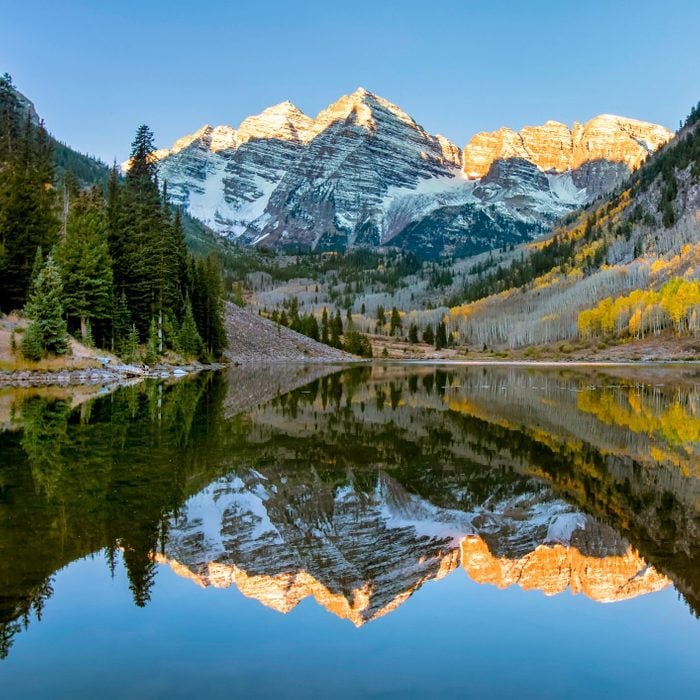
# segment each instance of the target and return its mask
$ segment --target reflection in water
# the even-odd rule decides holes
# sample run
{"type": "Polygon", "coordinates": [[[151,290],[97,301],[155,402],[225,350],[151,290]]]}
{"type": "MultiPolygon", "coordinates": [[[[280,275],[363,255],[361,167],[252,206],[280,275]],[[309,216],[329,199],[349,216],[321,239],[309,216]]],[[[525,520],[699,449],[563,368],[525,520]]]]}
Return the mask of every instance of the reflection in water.
{"type": "Polygon", "coordinates": [[[170,384],[140,384],[101,398],[4,392],[0,397],[0,454],[0,653],[6,654],[16,633],[33,617],[39,618],[55,571],[86,554],[103,551],[111,568],[121,550],[135,604],[147,605],[160,563],[203,586],[231,587],[275,610],[286,613],[307,597],[358,626],[396,609],[422,585],[462,568],[475,582],[540,590],[549,595],[568,590],[601,602],[619,601],[659,590],[673,583],[695,614],[700,610],[699,504],[700,422],[697,374],[687,370],[566,370],[388,365],[336,371],[325,367],[240,369],[170,384]]]}

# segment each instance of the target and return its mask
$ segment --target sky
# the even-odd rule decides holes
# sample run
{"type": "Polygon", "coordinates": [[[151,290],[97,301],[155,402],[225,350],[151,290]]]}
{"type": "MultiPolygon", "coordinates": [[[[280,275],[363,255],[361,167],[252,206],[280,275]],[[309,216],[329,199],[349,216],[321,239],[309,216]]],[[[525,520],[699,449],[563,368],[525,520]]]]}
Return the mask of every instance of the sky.
{"type": "Polygon", "coordinates": [[[154,130],[158,146],[167,146],[206,123],[238,125],[246,116],[288,99],[311,116],[359,85],[398,104],[431,133],[441,133],[463,147],[476,132],[507,126],[515,129],[553,119],[569,124],[606,112],[660,123],[674,130],[700,97],[700,3],[695,0],[619,0],[488,0],[361,0],[229,1],[127,0],[112,2],[77,0],[0,0],[0,72],[10,72],[18,88],[33,100],[51,133],[69,145],[109,161],[125,159],[136,126],[145,122],[154,130]]]}

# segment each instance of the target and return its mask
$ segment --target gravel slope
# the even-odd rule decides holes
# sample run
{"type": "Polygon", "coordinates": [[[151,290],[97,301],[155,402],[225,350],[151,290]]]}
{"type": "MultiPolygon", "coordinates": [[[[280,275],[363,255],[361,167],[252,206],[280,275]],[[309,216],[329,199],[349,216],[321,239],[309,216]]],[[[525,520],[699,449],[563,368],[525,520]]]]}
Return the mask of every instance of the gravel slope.
{"type": "Polygon", "coordinates": [[[280,362],[340,362],[357,359],[352,355],[320,343],[289,329],[236,306],[230,302],[225,305],[225,322],[229,346],[226,352],[226,358],[232,362],[242,364],[280,362]]]}

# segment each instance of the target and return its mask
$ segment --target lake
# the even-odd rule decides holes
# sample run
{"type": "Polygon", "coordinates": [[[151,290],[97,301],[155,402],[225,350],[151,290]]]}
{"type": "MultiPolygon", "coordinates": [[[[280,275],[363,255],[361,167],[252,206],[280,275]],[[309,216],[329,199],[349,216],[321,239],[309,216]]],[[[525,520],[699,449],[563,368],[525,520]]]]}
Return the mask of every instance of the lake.
{"type": "Polygon", "coordinates": [[[146,382],[112,391],[98,388],[0,389],[0,686],[3,698],[378,697],[697,698],[700,669],[700,367],[560,367],[391,364],[342,368],[317,365],[240,368],[169,382],[146,382]]]}

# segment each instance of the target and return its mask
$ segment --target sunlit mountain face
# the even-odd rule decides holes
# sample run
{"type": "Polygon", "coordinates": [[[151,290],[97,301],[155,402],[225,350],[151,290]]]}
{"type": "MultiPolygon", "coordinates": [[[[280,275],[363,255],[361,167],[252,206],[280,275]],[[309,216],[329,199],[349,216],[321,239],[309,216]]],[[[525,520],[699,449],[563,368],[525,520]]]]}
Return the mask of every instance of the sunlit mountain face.
{"type": "Polygon", "coordinates": [[[206,125],[156,153],[162,179],[167,180],[171,199],[213,228],[220,236],[246,244],[286,249],[343,250],[357,246],[403,248],[428,259],[445,255],[469,255],[530,239],[545,232],[560,217],[615,189],[648,157],[668,141],[673,134],[662,126],[614,115],[602,115],[571,127],[554,121],[516,131],[507,128],[477,134],[466,144],[455,144],[439,134],[432,135],[395,103],[359,87],[355,92],[341,97],[312,119],[287,100],[245,120],[238,127],[206,125]]]}
{"type": "Polygon", "coordinates": [[[196,586],[238,590],[254,604],[287,614],[306,600],[359,627],[397,612],[423,586],[464,574],[477,584],[557,595],[567,592],[595,602],[618,604],[674,586],[693,615],[700,611],[700,399],[697,370],[649,369],[626,375],[624,369],[555,370],[464,366],[435,367],[387,365],[340,370],[326,367],[243,369],[167,384],[151,383],[125,388],[106,396],[72,395],[66,390],[3,391],[0,395],[0,553],[0,614],[4,655],[24,624],[51,606],[53,576],[85,555],[106,552],[107,567],[125,567],[134,604],[147,607],[162,578],[174,575],[192,581],[191,595],[203,595],[196,586]]]}

